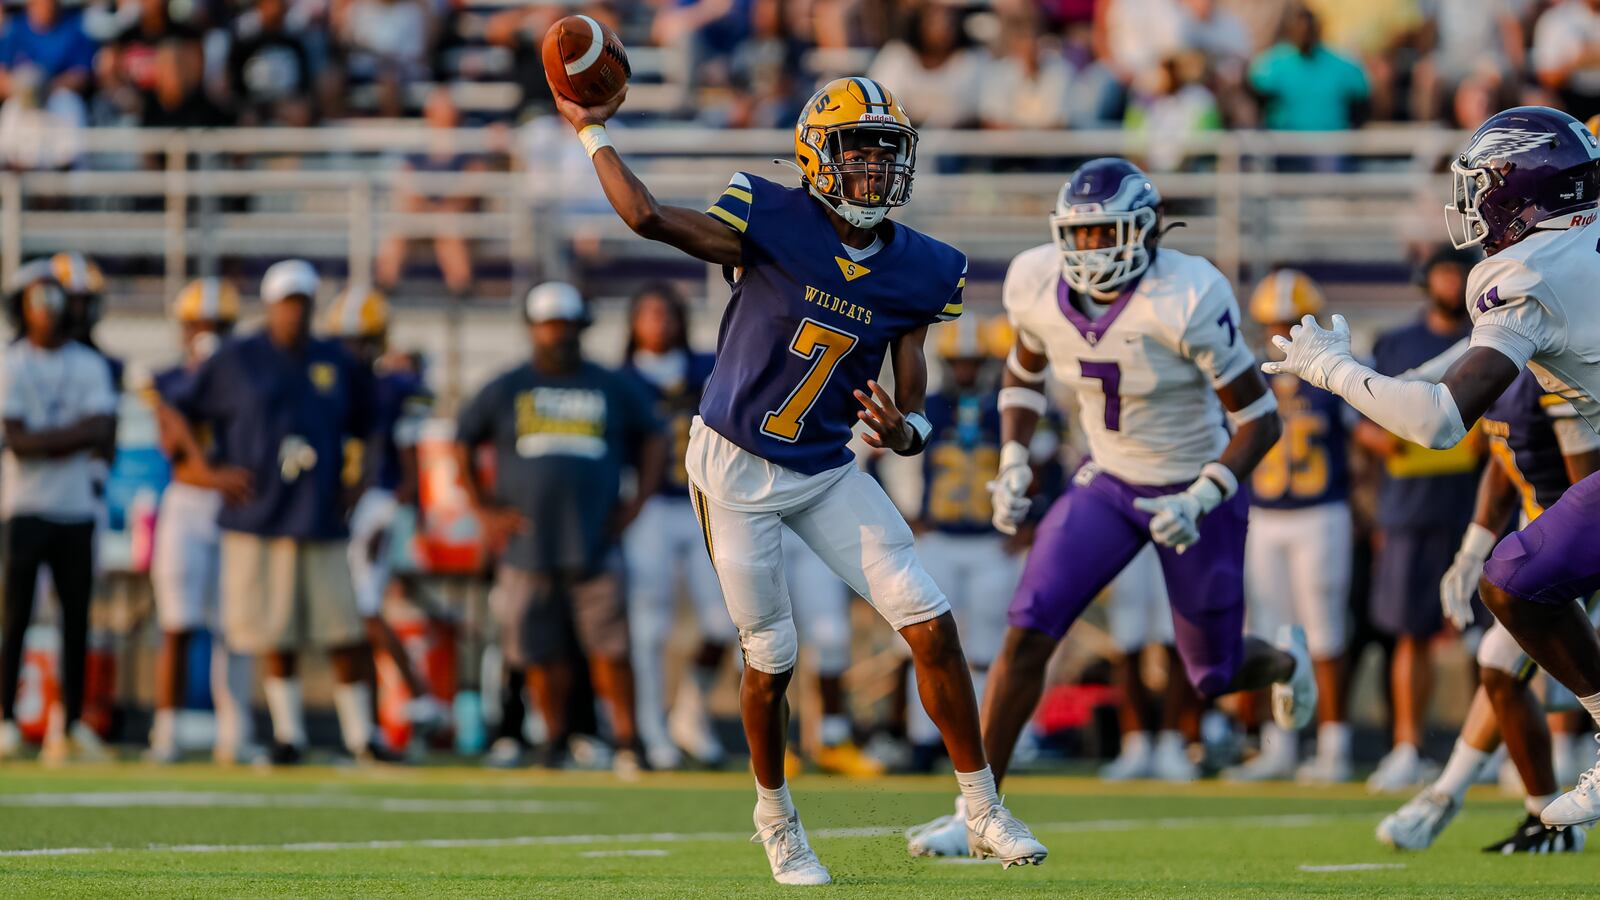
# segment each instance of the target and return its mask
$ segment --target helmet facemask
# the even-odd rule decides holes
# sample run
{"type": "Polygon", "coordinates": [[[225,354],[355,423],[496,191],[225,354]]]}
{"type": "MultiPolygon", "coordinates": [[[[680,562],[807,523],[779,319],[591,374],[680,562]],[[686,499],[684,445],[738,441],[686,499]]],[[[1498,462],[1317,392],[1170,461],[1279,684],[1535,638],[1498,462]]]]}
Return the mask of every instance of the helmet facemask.
{"type": "Polygon", "coordinates": [[[809,186],[810,191],[855,228],[870,229],[882,222],[889,209],[905,205],[911,196],[917,139],[915,129],[893,121],[886,121],[819,127],[802,127],[801,141],[817,154],[817,175],[809,186]],[[892,160],[847,159],[847,154],[860,155],[875,148],[893,151],[892,160]]]}
{"type": "Polygon", "coordinates": [[[1143,274],[1150,264],[1152,238],[1160,216],[1155,208],[1143,207],[1125,212],[1106,212],[1096,203],[1053,213],[1050,219],[1053,239],[1061,255],[1063,278],[1072,290],[1101,301],[1108,301],[1116,296],[1120,288],[1143,274]],[[1112,239],[1103,246],[1079,248],[1077,229],[1105,226],[1113,230],[1112,239]]]}
{"type": "Polygon", "coordinates": [[[1445,205],[1447,233],[1455,249],[1460,250],[1483,245],[1487,239],[1489,230],[1480,206],[1483,198],[1503,178],[1502,174],[1486,166],[1467,167],[1457,158],[1450,165],[1454,203],[1445,205]]]}

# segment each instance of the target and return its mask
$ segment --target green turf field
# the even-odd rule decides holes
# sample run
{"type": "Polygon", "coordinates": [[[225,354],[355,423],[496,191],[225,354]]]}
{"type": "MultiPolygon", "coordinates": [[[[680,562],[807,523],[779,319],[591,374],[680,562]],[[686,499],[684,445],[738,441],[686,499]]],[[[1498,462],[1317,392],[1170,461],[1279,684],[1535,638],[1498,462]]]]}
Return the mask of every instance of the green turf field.
{"type": "MultiPolygon", "coordinates": [[[[754,897],[795,893],[771,884],[760,848],[747,843],[753,794],[743,774],[648,776],[642,783],[623,786],[607,775],[486,772],[474,769],[345,770],[318,768],[268,774],[197,766],[155,769],[132,765],[51,772],[26,763],[0,766],[0,897],[93,896],[457,896],[754,897]]],[[[1188,897],[1323,895],[1475,897],[1595,896],[1600,852],[1553,858],[1501,858],[1477,850],[1510,830],[1520,806],[1482,788],[1438,846],[1424,854],[1398,855],[1372,840],[1373,826],[1399,800],[1367,798],[1357,786],[1334,790],[1145,785],[1111,788],[1086,779],[1021,775],[1008,784],[1009,803],[1052,849],[1045,867],[1002,871],[998,865],[913,860],[906,855],[899,828],[949,811],[951,785],[940,777],[858,782],[812,777],[796,780],[794,791],[815,844],[837,883],[824,894],[860,897],[1188,897]]]]}

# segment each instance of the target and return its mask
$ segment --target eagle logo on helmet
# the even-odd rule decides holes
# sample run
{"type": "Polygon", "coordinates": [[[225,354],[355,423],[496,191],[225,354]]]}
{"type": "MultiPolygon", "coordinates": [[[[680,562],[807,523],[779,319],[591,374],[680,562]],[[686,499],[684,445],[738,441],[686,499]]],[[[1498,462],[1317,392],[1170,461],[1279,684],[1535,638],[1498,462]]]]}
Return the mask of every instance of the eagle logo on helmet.
{"type": "Polygon", "coordinates": [[[1479,165],[1490,160],[1501,159],[1545,146],[1555,140],[1551,133],[1506,128],[1484,130],[1461,156],[1466,165],[1479,165]]]}

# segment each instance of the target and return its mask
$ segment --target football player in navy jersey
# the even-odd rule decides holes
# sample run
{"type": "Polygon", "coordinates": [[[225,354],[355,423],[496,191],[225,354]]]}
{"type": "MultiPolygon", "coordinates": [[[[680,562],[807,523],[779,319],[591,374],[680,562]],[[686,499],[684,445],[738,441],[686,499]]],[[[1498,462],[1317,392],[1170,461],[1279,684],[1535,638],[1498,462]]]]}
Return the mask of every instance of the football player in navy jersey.
{"type": "Polygon", "coordinates": [[[723,659],[736,638],[713,570],[704,551],[702,534],[691,502],[688,476],[683,464],[692,421],[715,357],[690,349],[686,304],[672,284],[660,283],[643,287],[633,298],[627,349],[621,372],[636,379],[657,402],[657,416],[667,424],[672,451],[658,494],[647,500],[623,540],[628,569],[628,615],[636,685],[635,704],[639,732],[650,766],[657,770],[677,768],[683,752],[709,767],[722,765],[725,753],[710,726],[706,705],[723,659]],[[673,599],[681,572],[699,629],[700,644],[681,681],[669,717],[666,711],[664,649],[673,624],[673,599]]]}
{"type": "MultiPolygon", "coordinates": [[[[1276,376],[1271,382],[1284,423],[1284,434],[1253,472],[1250,510],[1251,536],[1246,546],[1247,629],[1261,638],[1271,637],[1285,624],[1304,627],[1318,685],[1318,732],[1316,757],[1297,769],[1298,735],[1287,733],[1274,723],[1262,723],[1261,754],[1231,773],[1235,780],[1252,781],[1293,777],[1305,783],[1340,783],[1351,778],[1350,735],[1342,687],[1348,637],[1353,529],[1349,502],[1349,445],[1354,413],[1340,398],[1292,377],[1276,376]]],[[[1319,288],[1305,273],[1290,269],[1280,269],[1267,275],[1253,293],[1248,311],[1268,335],[1283,334],[1304,315],[1320,313],[1324,302],[1319,288]]]]}
{"type": "Polygon", "coordinates": [[[841,78],[824,85],[805,105],[796,127],[795,160],[802,184],[795,189],[740,171],[707,212],[660,205],[613,148],[604,127],[623,99],[587,109],[557,96],[558,110],[579,133],[610,202],[632,231],[723,267],[733,291],[720,328],[717,361],[700,403],[685,459],[692,496],[745,655],[740,709],[759,788],[754,820],[776,881],[786,884],[826,884],[832,879],[809,845],[784,778],[785,692],[796,660],[797,636],[781,561],[781,528],[789,527],[899,631],[912,650],[924,706],[939,725],[967,800],[969,837],[974,852],[1012,864],[1042,862],[1048,851],[1000,802],[982,745],[975,697],[949,603],[919,562],[909,526],[879,485],[858,467],[847,445],[858,420],[869,445],[908,455],[922,452],[931,429],[922,411],[927,375],[923,347],[928,325],[961,315],[966,259],[955,249],[885,217],[910,199],[918,135],[892,92],[868,78],[841,78]],[[893,360],[894,394],[876,383],[886,357],[893,360]]]}

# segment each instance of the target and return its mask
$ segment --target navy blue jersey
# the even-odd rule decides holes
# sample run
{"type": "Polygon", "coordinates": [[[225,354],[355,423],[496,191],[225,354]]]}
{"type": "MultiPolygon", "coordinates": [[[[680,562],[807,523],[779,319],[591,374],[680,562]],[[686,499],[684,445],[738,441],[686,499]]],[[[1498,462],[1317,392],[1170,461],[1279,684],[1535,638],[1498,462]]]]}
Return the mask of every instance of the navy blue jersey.
{"type": "Polygon", "coordinates": [[[372,418],[372,431],[369,441],[376,444],[375,461],[376,470],[373,474],[373,486],[392,492],[400,486],[402,479],[401,451],[398,433],[403,421],[420,417],[431,404],[431,394],[420,377],[409,371],[385,371],[375,376],[375,401],[372,418]]]}
{"type": "Polygon", "coordinates": [[[964,393],[947,395],[939,392],[926,398],[926,414],[932,427],[928,444],[922,456],[924,484],[921,518],[924,524],[940,532],[965,535],[986,534],[991,531],[992,506],[987,486],[998,474],[1000,442],[1000,418],[997,393],[964,393]]]}
{"type": "MultiPolygon", "coordinates": [[[[181,363],[159,371],[152,376],[152,386],[159,402],[169,406],[176,406],[177,401],[189,388],[198,370],[181,363]]],[[[207,422],[191,422],[191,431],[196,442],[205,456],[205,462],[216,464],[221,456],[220,447],[214,429],[207,422]]]]}
{"type": "Polygon", "coordinates": [[[358,362],[338,341],[310,338],[297,354],[285,352],[260,333],[225,342],[172,397],[172,405],[194,423],[210,426],[220,439],[219,463],[246,469],[252,477],[252,499],[246,504],[225,506],[217,520],[223,529],[268,536],[284,536],[309,541],[339,539],[347,535],[341,478],[345,439],[368,436],[374,402],[371,370],[358,362]]]}
{"type": "Polygon", "coordinates": [[[823,206],[803,189],[786,187],[740,172],[707,213],[742,234],[742,265],[720,327],[716,364],[701,400],[700,413],[706,424],[734,444],[773,463],[809,475],[855,463],[847,444],[860,406],[851,393],[879,376],[892,340],[931,323],[954,319],[960,315],[967,260],[959,251],[901,224],[885,223],[876,229],[883,245],[875,254],[859,263],[851,260],[823,206]]]}
{"type": "Polygon", "coordinates": [[[1347,500],[1349,490],[1349,448],[1348,408],[1339,397],[1292,376],[1276,376],[1271,381],[1284,424],[1283,435],[1253,471],[1250,485],[1252,505],[1272,509],[1294,509],[1347,500]]]}
{"type": "Polygon", "coordinates": [[[701,396],[714,365],[714,354],[687,352],[687,362],[682,382],[665,389],[632,365],[632,361],[626,362],[620,371],[632,378],[656,401],[656,414],[667,430],[670,446],[668,466],[658,495],[672,497],[689,497],[689,484],[684,462],[687,452],[689,433],[693,418],[698,412],[701,396]]]}
{"type": "Polygon", "coordinates": [[[1490,450],[1519,491],[1524,513],[1532,520],[1557,500],[1571,483],[1553,425],[1553,419],[1577,415],[1570,405],[1559,396],[1546,393],[1532,373],[1525,369],[1484,415],[1484,428],[1490,439],[1490,450]]]}
{"type": "MultiPolygon", "coordinates": [[[[1449,449],[1435,450],[1403,441],[1398,452],[1384,461],[1384,477],[1379,490],[1378,523],[1384,529],[1440,528],[1458,534],[1471,519],[1481,461],[1479,443],[1468,439],[1449,449]]],[[[1436,334],[1420,319],[1412,324],[1380,335],[1374,347],[1374,369],[1384,375],[1397,375],[1428,361],[1447,350],[1470,332],[1470,324],[1464,322],[1458,331],[1448,334],[1436,334]]]]}

